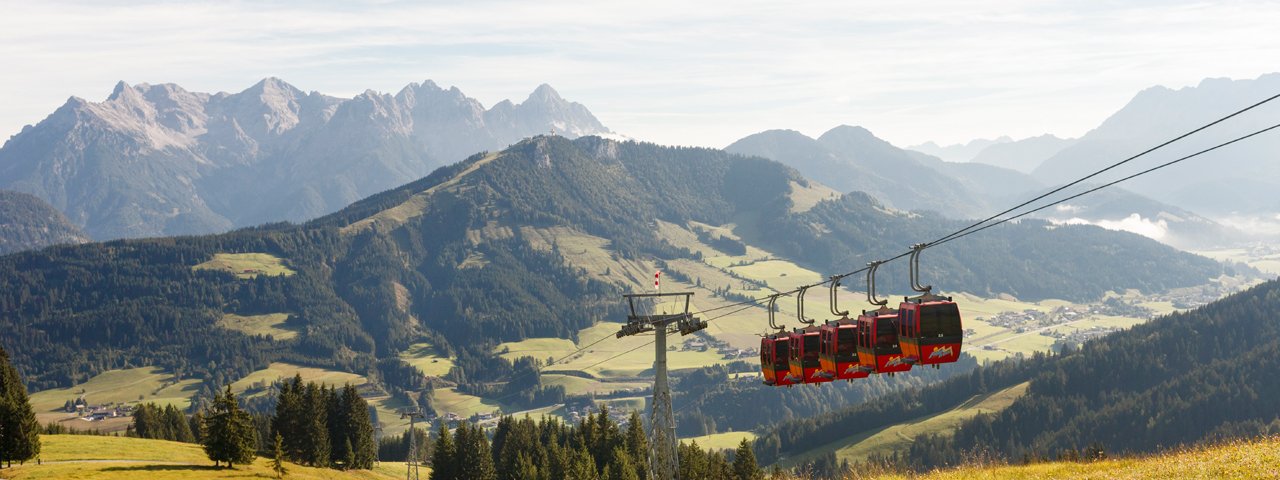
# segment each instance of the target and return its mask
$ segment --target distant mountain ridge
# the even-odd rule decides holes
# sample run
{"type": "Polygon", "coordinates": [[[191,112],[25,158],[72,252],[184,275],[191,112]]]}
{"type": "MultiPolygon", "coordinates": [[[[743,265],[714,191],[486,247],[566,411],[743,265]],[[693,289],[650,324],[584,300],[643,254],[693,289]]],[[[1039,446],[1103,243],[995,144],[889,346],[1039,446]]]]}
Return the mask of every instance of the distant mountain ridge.
{"type": "Polygon", "coordinates": [[[907,149],[934,156],[949,162],[965,162],[970,161],[986,149],[992,146],[1013,142],[1014,140],[1008,136],[1001,136],[995,139],[975,139],[968,142],[946,145],[940,145],[932,141],[907,147],[907,149]]]}
{"type": "Polygon", "coordinates": [[[58,244],[77,244],[89,241],[88,237],[75,226],[70,224],[62,213],[37,197],[24,193],[0,190],[0,255],[58,244]]]}
{"type": "MultiPolygon", "coordinates": [[[[1047,160],[1033,171],[1033,176],[1047,183],[1074,177],[1123,159],[1250,105],[1280,93],[1280,73],[1272,73],[1253,79],[1206,79],[1195,86],[1178,89],[1155,87],[1140,91],[1130,102],[1072,145],[1047,160]]],[[[1274,212],[1280,204],[1280,162],[1275,162],[1276,152],[1280,152],[1280,135],[1269,132],[1124,184],[1126,189],[1190,210],[1207,214],[1274,212]]],[[[1121,170],[1128,173],[1159,164],[1274,124],[1280,113],[1280,101],[1273,101],[1252,111],[1218,125],[1133,162],[1121,170]]],[[[1122,175],[1118,170],[1111,178],[1122,175]]]]}
{"type": "Polygon", "coordinates": [[[978,152],[970,161],[974,163],[981,163],[1010,169],[1029,174],[1046,160],[1076,142],[1076,139],[1060,138],[1050,134],[991,145],[978,152]]]}
{"type": "Polygon", "coordinates": [[[479,151],[502,148],[529,136],[551,132],[572,137],[610,132],[582,105],[564,100],[550,85],[541,85],[522,103],[503,101],[487,109],[455,87],[444,89],[429,81],[410,84],[394,95],[368,91],[349,99],[304,92],[276,78],[268,78],[237,94],[190,92],[174,84],[118,84],[108,99],[97,104],[74,97],[44,120],[9,139],[0,150],[0,187],[35,194],[56,207],[96,239],[205,233],[281,220],[300,221],[338,210],[356,200],[421,177],[440,166],[457,161],[479,151]]]}
{"type": "Polygon", "coordinates": [[[1002,202],[1005,196],[1041,188],[1041,184],[1035,179],[1023,173],[983,164],[945,162],[935,157],[918,152],[899,148],[877,137],[865,128],[843,125],[834,128],[814,139],[792,130],[771,130],[747,136],[726,147],[729,152],[765,157],[795,168],[808,178],[815,179],[843,193],[854,191],[866,192],[895,208],[910,210],[932,210],[957,218],[979,217],[991,213],[992,204],[1002,202]]]}

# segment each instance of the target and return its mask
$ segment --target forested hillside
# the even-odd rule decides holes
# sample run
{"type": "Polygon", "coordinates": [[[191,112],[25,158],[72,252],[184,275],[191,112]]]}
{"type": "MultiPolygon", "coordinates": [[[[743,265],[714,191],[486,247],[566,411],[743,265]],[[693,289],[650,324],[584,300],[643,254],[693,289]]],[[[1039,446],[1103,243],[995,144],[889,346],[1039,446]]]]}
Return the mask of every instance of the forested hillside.
{"type": "Polygon", "coordinates": [[[77,228],[68,222],[63,214],[36,196],[16,192],[0,190],[0,255],[57,244],[70,244],[87,242],[88,238],[77,228]]]}
{"type": "MultiPolygon", "coordinates": [[[[624,318],[618,294],[645,284],[654,260],[692,259],[700,254],[667,242],[654,225],[739,225],[745,240],[824,272],[841,271],[956,226],[939,218],[890,211],[856,195],[796,213],[789,195],[808,181],[776,162],[707,149],[673,148],[588,137],[575,140],[543,135],[517,144],[502,152],[478,155],[403,187],[370,197],[330,216],[303,225],[275,224],[220,235],[134,240],[52,248],[0,258],[0,338],[35,390],[70,385],[109,369],[155,365],[182,378],[202,378],[204,395],[278,361],[357,373],[387,392],[415,395],[423,390],[422,376],[397,355],[423,340],[451,356],[454,366],[446,376],[466,391],[529,390],[536,377],[504,385],[514,372],[534,369],[532,362],[516,365],[492,353],[497,343],[534,337],[573,338],[580,329],[600,321],[624,318]],[[598,241],[611,265],[630,265],[626,271],[573,264],[561,242],[569,239],[598,241]],[[238,326],[227,318],[280,318],[265,327],[238,326]]],[[[983,232],[982,241],[959,242],[926,254],[925,273],[945,290],[1084,297],[1108,290],[1198,284],[1220,271],[1212,261],[1171,250],[1145,238],[1089,227],[1049,229],[1026,222],[983,232]]],[[[554,391],[538,399],[555,401],[554,391]]]]}
{"type": "Polygon", "coordinates": [[[1280,308],[1280,281],[1272,281],[1190,312],[1174,314],[1085,345],[1080,350],[1059,358],[1035,374],[1026,395],[999,414],[980,416],[967,423],[950,439],[938,437],[919,440],[909,453],[910,462],[925,467],[957,463],[966,453],[980,448],[991,449],[1009,459],[1050,456],[1096,444],[1112,453],[1144,453],[1167,447],[1223,439],[1280,433],[1280,383],[1274,373],[1280,368],[1280,323],[1274,313],[1280,308]]]}
{"type": "Polygon", "coordinates": [[[1026,393],[997,414],[980,414],[955,431],[920,437],[896,459],[913,468],[924,469],[959,464],[970,457],[991,455],[1011,461],[1074,455],[1088,447],[1114,454],[1150,453],[1160,449],[1215,440],[1280,433],[1280,384],[1273,375],[1280,362],[1274,352],[1280,351],[1280,325],[1273,314],[1280,305],[1280,281],[1272,281],[1190,312],[1172,314],[1086,344],[1081,348],[1056,356],[1037,355],[1029,359],[1003,361],[922,389],[894,394],[826,416],[787,422],[757,440],[756,449],[764,464],[803,454],[824,445],[953,408],[976,395],[994,392],[1029,380],[1026,393]]]}

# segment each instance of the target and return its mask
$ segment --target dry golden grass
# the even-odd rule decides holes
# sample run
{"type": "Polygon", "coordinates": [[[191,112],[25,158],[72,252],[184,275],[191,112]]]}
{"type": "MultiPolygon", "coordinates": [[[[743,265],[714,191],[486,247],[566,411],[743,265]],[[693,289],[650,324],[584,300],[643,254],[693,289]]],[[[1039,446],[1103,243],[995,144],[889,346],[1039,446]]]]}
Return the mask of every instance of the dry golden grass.
{"type": "MultiPolygon", "coordinates": [[[[1006,480],[1090,479],[1095,480],[1126,479],[1273,479],[1280,478],[1280,437],[1273,437],[1234,441],[1205,447],[1185,448],[1157,455],[1121,458],[1090,462],[1050,462],[1022,465],[984,464],[937,470],[921,474],[898,472],[880,467],[850,473],[843,480],[897,479],[908,480],[1006,480]]],[[[784,476],[788,480],[802,477],[784,476]]]]}
{"type": "MultiPolygon", "coordinates": [[[[165,441],[122,437],[66,435],[42,435],[42,464],[28,464],[10,469],[0,470],[0,478],[20,480],[67,479],[139,479],[155,480],[223,478],[275,478],[266,458],[258,458],[250,465],[237,466],[233,469],[217,468],[207,458],[199,445],[165,441]]],[[[404,472],[403,463],[385,463],[372,470],[346,472],[328,469],[306,467],[287,463],[288,479],[384,479],[399,478],[404,472]]]]}

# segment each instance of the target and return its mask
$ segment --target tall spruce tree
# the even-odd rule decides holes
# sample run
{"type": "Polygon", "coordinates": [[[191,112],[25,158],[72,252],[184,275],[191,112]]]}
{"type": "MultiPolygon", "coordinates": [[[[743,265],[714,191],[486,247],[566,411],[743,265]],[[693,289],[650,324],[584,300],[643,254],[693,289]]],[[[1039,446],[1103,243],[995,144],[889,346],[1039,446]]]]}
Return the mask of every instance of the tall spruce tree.
{"type": "Polygon", "coordinates": [[[636,469],[637,477],[642,479],[647,478],[647,474],[649,451],[646,435],[644,431],[642,421],[638,411],[633,410],[629,418],[625,441],[627,450],[636,469]]]}
{"type": "Polygon", "coordinates": [[[283,438],[282,448],[287,459],[300,463],[307,463],[307,454],[309,450],[305,427],[308,422],[309,416],[303,411],[305,401],[301,375],[295,375],[294,379],[284,381],[277,398],[275,414],[272,420],[272,430],[283,438]]]}
{"type": "Polygon", "coordinates": [[[39,437],[40,427],[29,400],[26,387],[17,371],[10,362],[7,352],[0,346],[0,461],[10,468],[15,460],[21,464],[39,455],[41,446],[39,437]]]}
{"type": "Polygon", "coordinates": [[[167,405],[164,410],[163,420],[165,424],[165,429],[169,432],[171,436],[170,440],[187,443],[194,443],[196,441],[185,414],[173,405],[167,405]]]}
{"type": "Polygon", "coordinates": [[[753,451],[748,441],[744,438],[740,443],[735,452],[735,458],[733,464],[734,479],[738,480],[762,480],[764,476],[762,471],[758,465],[753,451]]]}
{"type": "Polygon", "coordinates": [[[223,395],[218,395],[204,418],[203,444],[206,455],[217,464],[225,461],[228,467],[233,468],[235,464],[246,464],[253,460],[257,446],[257,433],[250,415],[242,409],[228,385],[223,395]]]}
{"type": "Polygon", "coordinates": [[[459,479],[455,462],[455,446],[450,433],[443,421],[440,426],[434,446],[434,452],[431,462],[431,471],[430,480],[455,480],[459,479]]]}
{"type": "Polygon", "coordinates": [[[343,430],[347,444],[344,448],[349,461],[346,468],[357,469],[371,469],[376,458],[377,445],[374,441],[374,430],[368,404],[364,399],[360,397],[355,387],[348,385],[343,388],[339,401],[341,413],[338,419],[345,423],[343,430]]]}
{"type": "Polygon", "coordinates": [[[490,449],[488,440],[482,428],[478,426],[473,427],[464,421],[457,429],[456,449],[454,459],[454,464],[457,471],[458,478],[470,480],[497,480],[497,475],[490,449]]]}
{"type": "Polygon", "coordinates": [[[327,389],[310,382],[305,388],[304,417],[301,427],[302,432],[305,437],[303,460],[311,466],[329,466],[331,447],[329,437],[328,418],[330,393],[327,389]]]}

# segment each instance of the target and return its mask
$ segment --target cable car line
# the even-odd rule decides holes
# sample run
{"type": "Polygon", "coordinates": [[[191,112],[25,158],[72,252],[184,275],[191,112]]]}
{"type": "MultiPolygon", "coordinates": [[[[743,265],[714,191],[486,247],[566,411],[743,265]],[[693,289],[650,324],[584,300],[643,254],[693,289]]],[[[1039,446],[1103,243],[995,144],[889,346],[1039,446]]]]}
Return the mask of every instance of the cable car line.
{"type": "Polygon", "coordinates": [[[1060,186],[1011,208],[982,220],[949,235],[925,244],[928,247],[945,241],[952,237],[979,226],[998,217],[1002,216],[1097,176],[1171,144],[1256,108],[1279,98],[1280,94],[1276,94],[1263,100],[1180,135],[1108,166],[1064,185],[1060,186]]]}
{"type": "MultiPolygon", "coordinates": [[[[1122,178],[1050,203],[1029,211],[991,223],[987,222],[1032,203],[1062,189],[1058,188],[1048,194],[1044,194],[1005,211],[935,240],[923,244],[926,248],[947,243],[951,241],[1028,215],[1076,198],[1155,171],[1267,132],[1280,127],[1278,124],[1219,144],[1122,178]]],[[[1120,162],[1111,165],[1063,186],[1063,188],[1078,184],[1082,181],[1095,176],[1149,152],[1169,144],[1280,97],[1280,93],[1262,101],[1205,125],[1120,162]]],[[[757,304],[770,296],[764,296],[720,306],[701,311],[704,313],[745,304],[757,304]]],[[[912,255],[914,249],[877,262],[881,264],[892,262],[912,255]]],[[[806,288],[828,284],[832,279],[796,288],[779,294],[787,295],[798,292],[800,288],[806,288]]],[[[831,278],[842,278],[867,271],[869,267],[833,276],[831,278]]]]}

